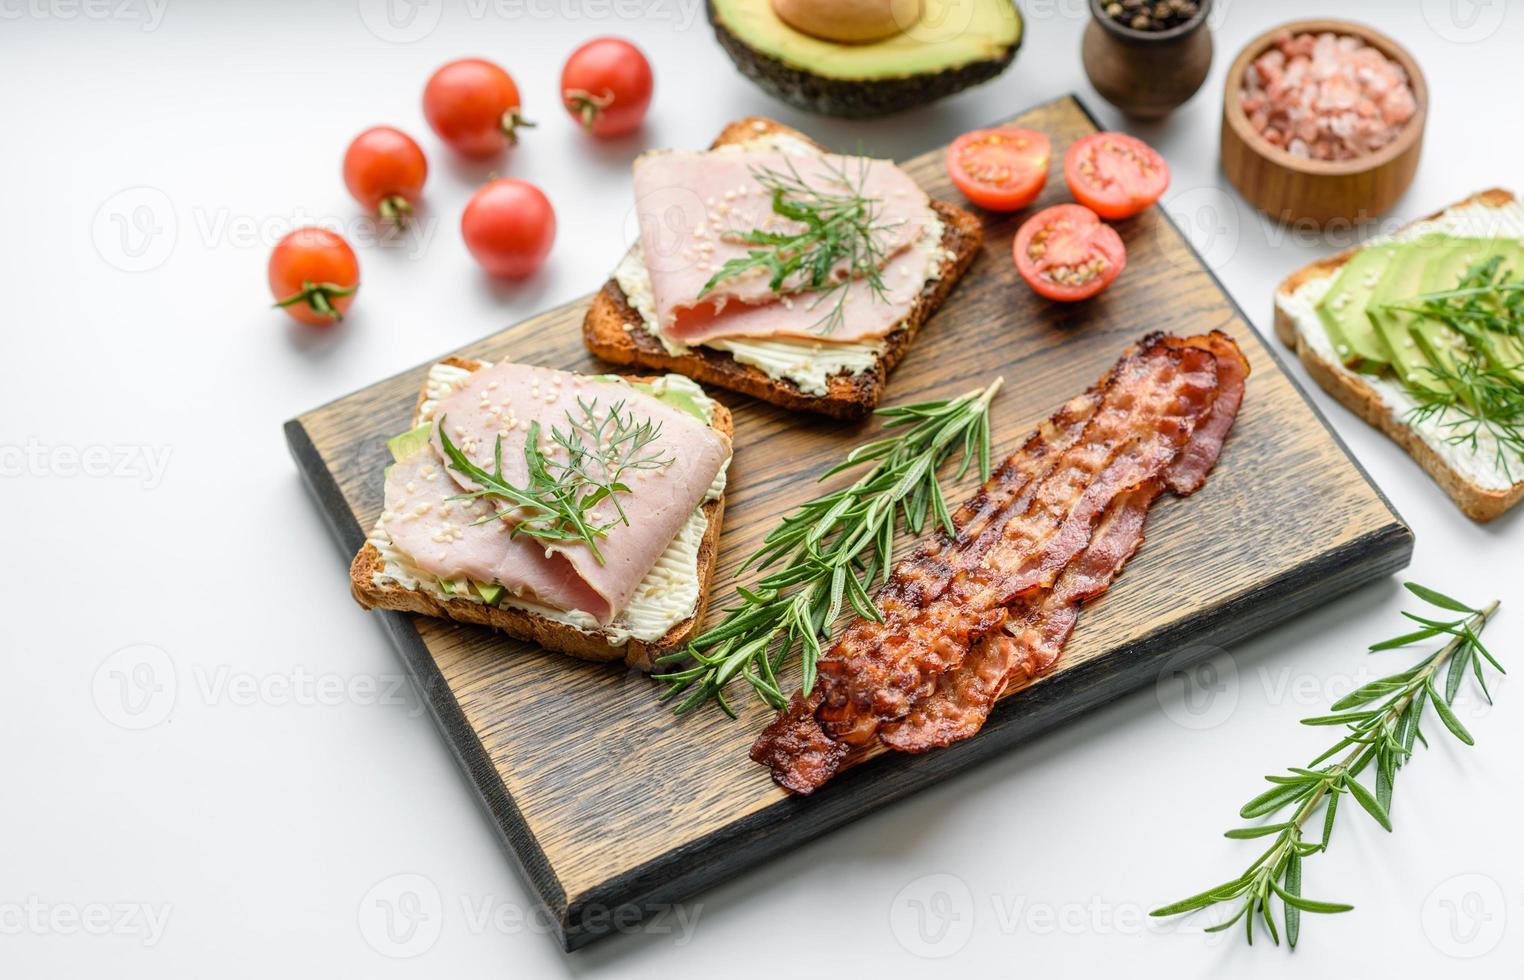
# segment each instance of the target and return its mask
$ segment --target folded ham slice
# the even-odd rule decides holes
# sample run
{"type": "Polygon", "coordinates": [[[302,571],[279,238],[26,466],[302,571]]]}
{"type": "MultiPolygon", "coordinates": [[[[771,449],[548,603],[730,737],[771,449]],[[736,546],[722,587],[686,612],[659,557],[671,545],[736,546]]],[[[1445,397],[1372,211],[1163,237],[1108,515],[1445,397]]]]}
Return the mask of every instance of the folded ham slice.
{"type": "Polygon", "coordinates": [[[565,555],[547,553],[544,545],[531,538],[511,535],[509,525],[501,520],[479,525],[474,522],[495,513],[486,501],[449,500],[460,493],[460,487],[445,474],[442,460],[432,451],[422,451],[392,465],[386,477],[383,525],[393,544],[408,556],[416,568],[439,578],[503,584],[510,591],[556,609],[594,611],[607,607],[607,600],[595,591],[565,555]]]}
{"type": "Polygon", "coordinates": [[[393,542],[429,574],[502,585],[519,598],[561,609],[583,611],[605,626],[627,605],[636,588],[704,498],[731,452],[728,440],[694,416],[626,385],[528,365],[502,363],[478,370],[438,401],[433,413],[436,424],[430,448],[395,464],[387,479],[384,525],[393,542]],[[445,462],[438,425],[471,462],[490,472],[500,438],[503,479],[518,487],[528,483],[524,450],[532,423],[538,422],[542,451],[552,463],[565,462],[566,454],[552,443],[552,429],[569,432],[573,421],[595,424],[616,410],[632,424],[651,424],[657,433],[641,455],[665,461],[662,465],[625,472],[623,480],[632,490],[615,498],[629,523],[620,520],[611,500],[595,506],[588,514],[595,523],[615,522],[598,541],[603,562],[580,540],[546,542],[511,532],[521,515],[494,498],[451,502],[448,497],[480,487],[445,462]],[[472,522],[492,513],[497,506],[501,519],[473,527],[472,522]]]}
{"type": "MultiPolygon", "coordinates": [[[[915,182],[890,162],[801,151],[724,149],[706,152],[664,151],[645,154],[636,160],[634,177],[642,257],[650,276],[658,327],[668,338],[691,344],[726,337],[801,337],[830,342],[852,342],[886,335],[909,311],[925,282],[940,262],[939,242],[925,248],[921,234],[936,220],[927,197],[915,182]],[[884,295],[877,295],[862,276],[847,285],[843,320],[831,327],[823,323],[840,297],[838,293],[796,292],[802,283],[795,277],[783,283],[783,297],[772,289],[764,269],[723,280],[701,299],[704,285],[731,259],[745,258],[753,247],[737,237],[753,230],[788,233],[804,229],[804,224],[772,213],[771,195],[757,177],[766,171],[800,179],[810,188],[827,193],[855,192],[874,200],[874,241],[883,254],[879,266],[884,295]]],[[[836,270],[845,276],[845,262],[836,270]]]]}

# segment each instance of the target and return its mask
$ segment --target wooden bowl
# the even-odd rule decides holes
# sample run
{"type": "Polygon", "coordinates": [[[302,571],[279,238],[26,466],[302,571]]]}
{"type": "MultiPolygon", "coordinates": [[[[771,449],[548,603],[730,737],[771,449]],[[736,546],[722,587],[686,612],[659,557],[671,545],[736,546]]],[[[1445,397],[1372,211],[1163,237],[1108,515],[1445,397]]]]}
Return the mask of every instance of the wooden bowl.
{"type": "Polygon", "coordinates": [[[1101,96],[1128,115],[1140,119],[1162,118],[1194,95],[1207,78],[1213,55],[1212,35],[1206,23],[1212,7],[1210,0],[1201,0],[1197,14],[1189,21],[1165,31],[1153,32],[1133,29],[1118,23],[1103,12],[1106,0],[1090,0],[1091,18],[1082,37],[1082,64],[1091,82],[1101,96]]]}
{"type": "Polygon", "coordinates": [[[1316,19],[1292,22],[1268,31],[1251,41],[1234,60],[1227,74],[1221,133],[1221,161],[1228,178],[1247,200],[1270,217],[1286,223],[1311,223],[1323,228],[1333,222],[1357,222],[1381,215],[1393,206],[1410,185],[1418,165],[1429,100],[1426,79],[1410,53],[1390,38],[1368,26],[1343,20],[1316,19]],[[1284,33],[1329,33],[1355,35],[1401,66],[1407,74],[1417,109],[1393,142],[1366,156],[1344,161],[1324,161],[1297,157],[1270,143],[1253,129],[1241,105],[1242,80],[1252,61],[1284,33]]]}

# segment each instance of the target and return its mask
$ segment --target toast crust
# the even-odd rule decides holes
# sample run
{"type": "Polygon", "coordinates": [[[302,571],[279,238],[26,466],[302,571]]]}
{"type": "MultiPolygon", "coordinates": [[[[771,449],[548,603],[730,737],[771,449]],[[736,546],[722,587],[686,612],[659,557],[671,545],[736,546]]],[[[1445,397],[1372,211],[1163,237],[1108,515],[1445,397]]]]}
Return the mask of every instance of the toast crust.
{"type": "MultiPolygon", "coordinates": [[[[1274,331],[1283,344],[1295,351],[1299,359],[1321,387],[1351,411],[1398,443],[1452,498],[1463,513],[1477,521],[1491,521],[1524,498],[1524,481],[1517,482],[1507,489],[1482,488],[1454,468],[1409,425],[1386,405],[1378,392],[1359,375],[1345,370],[1322,356],[1299,335],[1295,321],[1274,304],[1274,331]]],[[[1308,282],[1333,275],[1365,246],[1357,245],[1338,254],[1301,267],[1285,278],[1276,288],[1276,296],[1289,295],[1308,282]]],[[[1474,205],[1500,207],[1515,200],[1513,193],[1493,187],[1416,220],[1413,224],[1435,219],[1452,208],[1474,205]]]]}
{"type": "MultiPolygon", "coordinates": [[[[600,634],[587,632],[530,611],[460,599],[442,598],[397,584],[377,585],[374,576],[384,568],[380,552],[368,540],[352,561],[350,572],[351,593],[363,608],[377,608],[441,618],[498,629],[516,638],[581,659],[599,662],[623,661],[630,668],[648,672],[657,669],[657,659],[686,643],[696,632],[706,614],[717,557],[719,536],[723,518],[725,498],[724,494],[701,505],[708,523],[698,553],[699,596],[693,613],[652,642],[631,638],[622,644],[612,645],[600,634]]],[[[734,435],[733,420],[728,409],[715,400],[711,427],[731,439],[734,435]]],[[[449,356],[441,361],[468,370],[477,370],[481,362],[449,356]]],[[[647,377],[628,376],[628,380],[652,380],[647,377]]],[[[418,405],[424,401],[425,393],[420,391],[418,405]]]]}
{"type": "MultiPolygon", "coordinates": [[[[759,368],[736,361],[729,353],[697,345],[682,355],[669,354],[659,340],[649,334],[616,280],[611,278],[594,298],[583,323],[584,343],[595,356],[615,364],[639,366],[684,374],[700,382],[727,388],[788,409],[810,411],[841,419],[855,419],[865,415],[878,405],[890,374],[908,350],[920,328],[938,308],[978,254],[983,238],[983,226],[976,216],[952,205],[933,200],[932,205],[943,225],[942,246],[952,257],[942,265],[940,277],[928,282],[905,317],[885,336],[885,349],[872,369],[859,374],[839,373],[829,378],[825,396],[806,393],[790,380],[771,377],[759,368]]],[[[818,145],[794,129],[761,117],[749,117],[728,124],[710,148],[741,142],[771,133],[785,134],[818,145]]]]}

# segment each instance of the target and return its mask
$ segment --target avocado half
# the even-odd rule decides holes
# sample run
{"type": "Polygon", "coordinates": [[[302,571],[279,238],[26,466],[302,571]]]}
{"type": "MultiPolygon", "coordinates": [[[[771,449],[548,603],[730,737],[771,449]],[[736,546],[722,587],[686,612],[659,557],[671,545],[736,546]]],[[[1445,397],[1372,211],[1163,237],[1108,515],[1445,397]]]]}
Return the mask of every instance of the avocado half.
{"type": "Polygon", "coordinates": [[[923,0],[922,18],[904,32],[881,41],[849,45],[820,39],[794,29],[777,16],[769,0],[707,0],[707,12],[717,38],[741,72],[770,94],[801,110],[852,119],[880,116],[923,105],[996,77],[1011,63],[1023,37],[1023,22],[1013,0],[923,0]]]}

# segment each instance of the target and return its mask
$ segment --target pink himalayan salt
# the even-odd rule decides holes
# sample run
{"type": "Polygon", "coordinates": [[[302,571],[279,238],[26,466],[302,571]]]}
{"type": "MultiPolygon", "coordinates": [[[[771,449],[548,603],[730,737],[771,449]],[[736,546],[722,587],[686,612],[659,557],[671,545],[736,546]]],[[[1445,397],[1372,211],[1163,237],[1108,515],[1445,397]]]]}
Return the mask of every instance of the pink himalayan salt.
{"type": "Polygon", "coordinates": [[[1366,155],[1390,143],[1416,112],[1416,102],[1403,68],[1357,37],[1324,33],[1282,34],[1249,65],[1241,92],[1241,105],[1252,127],[1269,142],[1295,156],[1323,160],[1347,160],[1366,155]]]}

